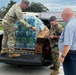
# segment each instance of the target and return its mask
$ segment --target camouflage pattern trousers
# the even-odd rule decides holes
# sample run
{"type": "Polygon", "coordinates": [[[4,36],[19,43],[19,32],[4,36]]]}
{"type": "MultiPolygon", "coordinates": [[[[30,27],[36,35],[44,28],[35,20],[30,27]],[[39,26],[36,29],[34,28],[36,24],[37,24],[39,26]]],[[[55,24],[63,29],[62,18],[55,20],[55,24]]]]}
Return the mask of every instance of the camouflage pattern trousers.
{"type": "Polygon", "coordinates": [[[10,53],[14,53],[14,49],[15,39],[15,31],[14,24],[10,24],[4,23],[2,24],[4,31],[4,33],[2,43],[2,50],[8,49],[7,48],[8,46],[9,52],[10,53]]]}
{"type": "Polygon", "coordinates": [[[59,70],[60,64],[59,59],[58,61],[59,55],[59,53],[58,46],[53,46],[51,49],[52,62],[54,69],[55,70],[59,70]]]}

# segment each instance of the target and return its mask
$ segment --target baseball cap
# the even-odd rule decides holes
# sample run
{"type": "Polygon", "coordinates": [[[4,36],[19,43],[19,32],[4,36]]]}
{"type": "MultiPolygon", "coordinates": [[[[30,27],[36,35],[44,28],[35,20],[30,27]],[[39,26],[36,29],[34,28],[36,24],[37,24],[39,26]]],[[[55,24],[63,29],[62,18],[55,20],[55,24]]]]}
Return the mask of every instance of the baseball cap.
{"type": "Polygon", "coordinates": [[[56,19],[56,17],[55,16],[51,16],[49,20],[49,22],[57,20],[56,19]]]}

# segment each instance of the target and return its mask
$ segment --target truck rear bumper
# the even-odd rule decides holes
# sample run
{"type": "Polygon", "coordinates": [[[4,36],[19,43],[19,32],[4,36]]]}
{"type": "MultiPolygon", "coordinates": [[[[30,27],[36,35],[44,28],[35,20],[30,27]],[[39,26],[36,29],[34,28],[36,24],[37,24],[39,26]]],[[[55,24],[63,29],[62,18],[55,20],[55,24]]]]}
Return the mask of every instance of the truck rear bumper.
{"type": "Polygon", "coordinates": [[[28,56],[24,54],[22,55],[18,58],[10,58],[8,57],[8,53],[4,55],[0,55],[0,62],[8,64],[17,65],[40,65],[41,67],[42,63],[42,56],[40,55],[35,55],[31,56],[33,55],[29,56],[28,56]]]}

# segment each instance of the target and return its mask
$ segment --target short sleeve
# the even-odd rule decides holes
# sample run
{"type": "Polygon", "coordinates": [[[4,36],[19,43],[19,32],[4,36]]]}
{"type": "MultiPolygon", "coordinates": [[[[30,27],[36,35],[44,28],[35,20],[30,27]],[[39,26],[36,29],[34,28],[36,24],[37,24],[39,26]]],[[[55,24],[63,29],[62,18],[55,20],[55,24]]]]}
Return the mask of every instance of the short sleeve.
{"type": "Polygon", "coordinates": [[[73,41],[74,32],[71,26],[66,26],[64,32],[64,45],[72,45],[73,41]]]}

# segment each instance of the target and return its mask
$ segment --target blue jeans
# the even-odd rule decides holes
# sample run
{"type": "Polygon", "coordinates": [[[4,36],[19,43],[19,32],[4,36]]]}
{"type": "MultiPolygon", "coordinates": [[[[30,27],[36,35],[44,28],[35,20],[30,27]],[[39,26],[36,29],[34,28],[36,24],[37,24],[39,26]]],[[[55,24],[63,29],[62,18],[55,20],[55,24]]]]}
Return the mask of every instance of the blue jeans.
{"type": "Polygon", "coordinates": [[[69,50],[69,52],[65,58],[64,63],[63,61],[63,65],[64,75],[76,75],[76,52],[70,52],[69,50]]]}

